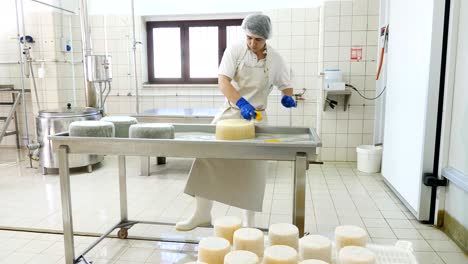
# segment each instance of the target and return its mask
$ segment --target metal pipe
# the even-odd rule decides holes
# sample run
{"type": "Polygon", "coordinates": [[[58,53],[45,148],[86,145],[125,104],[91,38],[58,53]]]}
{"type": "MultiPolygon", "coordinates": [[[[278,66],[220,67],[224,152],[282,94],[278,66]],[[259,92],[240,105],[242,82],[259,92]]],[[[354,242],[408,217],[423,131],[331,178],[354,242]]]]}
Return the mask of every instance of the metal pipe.
{"type": "MultiPolygon", "coordinates": [[[[20,27],[18,5],[18,0],[15,0],[16,16],[17,27],[18,45],[19,54],[20,58],[21,70],[21,96],[23,111],[24,119],[24,123],[26,135],[27,144],[25,145],[30,145],[29,132],[29,128],[27,115],[27,111],[25,99],[25,94],[24,67],[24,59],[22,55],[22,49],[20,41],[20,27]]],[[[22,0],[21,1],[22,13],[23,13],[22,17],[24,18],[24,14],[23,9],[22,0]]],[[[23,22],[23,27],[24,25],[24,20],[23,22]]],[[[24,33],[23,31],[23,35],[25,35],[24,33]]],[[[24,26],[23,29],[24,31],[24,26]]],[[[30,162],[31,164],[31,159],[30,162]]]]}
{"type": "Polygon", "coordinates": [[[96,90],[94,86],[91,82],[88,82],[88,78],[86,57],[89,55],[92,55],[92,49],[90,37],[90,33],[88,21],[87,0],[79,0],[80,8],[80,20],[81,28],[82,44],[83,64],[84,70],[85,94],[86,106],[91,107],[96,107],[97,101],[97,95],[96,90]]]}
{"type": "Polygon", "coordinates": [[[139,94],[137,68],[136,46],[138,43],[142,44],[141,43],[136,41],[135,22],[135,17],[134,0],[131,0],[132,18],[133,38],[133,48],[132,46],[133,51],[134,71],[135,84],[136,102],[136,114],[139,114],[139,94]]]}
{"type": "Polygon", "coordinates": [[[121,222],[125,222],[128,221],[128,215],[127,198],[127,194],[126,173],[126,156],[124,155],[119,155],[118,158],[119,183],[120,203],[120,208],[121,222]]]}
{"type": "Polygon", "coordinates": [[[38,112],[41,110],[39,100],[37,89],[35,77],[33,67],[31,62],[29,65],[30,67],[31,75],[33,83],[34,90],[36,101],[38,112]]]}

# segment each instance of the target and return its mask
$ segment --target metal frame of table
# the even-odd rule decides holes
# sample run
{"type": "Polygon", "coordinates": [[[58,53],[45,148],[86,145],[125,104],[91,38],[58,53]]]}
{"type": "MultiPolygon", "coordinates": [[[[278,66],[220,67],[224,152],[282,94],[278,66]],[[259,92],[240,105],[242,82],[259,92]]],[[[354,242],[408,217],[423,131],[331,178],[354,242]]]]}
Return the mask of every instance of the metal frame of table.
{"type": "MultiPolygon", "coordinates": [[[[108,236],[116,229],[120,229],[117,237],[127,238],[129,228],[137,223],[150,224],[175,225],[171,223],[128,220],[126,169],[126,156],[154,156],[202,158],[262,160],[291,161],[295,163],[293,186],[293,223],[298,227],[300,237],[304,235],[305,214],[306,174],[310,161],[315,161],[316,155],[316,148],[321,146],[321,142],[315,131],[309,128],[285,127],[256,127],[256,133],[298,134],[303,133],[309,134],[310,140],[306,141],[275,143],[248,141],[192,140],[164,139],[139,139],[117,138],[71,137],[66,133],[54,135],[49,137],[52,142],[54,151],[58,151],[62,211],[64,233],[65,255],[66,264],[71,264],[83,262],[88,263],[84,257],[91,249],[108,236]],[[91,245],[75,258],[72,209],[68,155],[74,153],[82,153],[108,155],[118,155],[118,165],[120,200],[120,221],[109,229],[91,245]]],[[[174,124],[176,133],[181,132],[205,132],[214,133],[215,125],[200,125],[174,124]]],[[[175,242],[193,243],[194,241],[183,240],[179,241],[171,240],[175,242]]]]}

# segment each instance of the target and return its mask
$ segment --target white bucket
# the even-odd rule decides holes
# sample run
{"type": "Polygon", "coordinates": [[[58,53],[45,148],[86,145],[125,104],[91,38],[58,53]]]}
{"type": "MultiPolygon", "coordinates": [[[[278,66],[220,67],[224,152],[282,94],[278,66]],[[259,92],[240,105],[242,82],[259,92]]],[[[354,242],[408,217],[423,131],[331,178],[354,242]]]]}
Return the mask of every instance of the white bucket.
{"type": "Polygon", "coordinates": [[[382,156],[382,146],[365,145],[361,145],[356,148],[357,156],[357,166],[358,170],[363,172],[370,173],[376,173],[380,171],[382,156]]]}

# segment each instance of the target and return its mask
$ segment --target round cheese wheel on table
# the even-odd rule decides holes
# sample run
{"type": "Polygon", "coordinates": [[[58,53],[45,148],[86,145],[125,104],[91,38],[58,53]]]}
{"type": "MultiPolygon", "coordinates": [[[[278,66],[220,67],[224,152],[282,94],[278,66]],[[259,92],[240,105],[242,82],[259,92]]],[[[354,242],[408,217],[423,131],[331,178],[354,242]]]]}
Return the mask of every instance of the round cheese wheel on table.
{"type": "Polygon", "coordinates": [[[249,251],[255,253],[259,257],[263,257],[264,247],[264,235],[262,231],[258,229],[252,228],[241,228],[234,232],[233,241],[233,250],[244,250],[249,251]]]}
{"type": "Polygon", "coordinates": [[[284,245],[289,246],[297,250],[298,248],[299,231],[296,226],[288,223],[277,223],[279,224],[274,224],[269,227],[269,231],[268,235],[270,244],[273,245],[284,245]]]}
{"type": "Polygon", "coordinates": [[[351,246],[356,246],[365,247],[367,242],[367,232],[363,229],[357,226],[345,225],[336,227],[335,232],[335,238],[336,248],[338,252],[342,247],[351,246]]]}
{"type": "Polygon", "coordinates": [[[113,123],[102,121],[89,120],[91,121],[76,121],[72,122],[69,126],[69,135],[75,137],[114,137],[115,131],[113,123]]]}
{"type": "Polygon", "coordinates": [[[232,216],[226,216],[218,218],[214,221],[214,233],[216,237],[221,237],[227,239],[230,243],[232,246],[233,242],[233,236],[235,231],[241,228],[242,221],[240,218],[232,216]]]}
{"type": "Polygon", "coordinates": [[[226,119],[217,122],[215,136],[216,134],[216,139],[221,140],[232,140],[251,139],[255,138],[255,127],[253,122],[248,121],[244,119],[226,119]]]}
{"type": "Polygon", "coordinates": [[[236,250],[229,253],[225,256],[224,260],[224,264],[258,264],[259,262],[259,257],[255,254],[249,251],[240,250],[236,250]]]}
{"type": "Polygon", "coordinates": [[[331,262],[332,246],[330,239],[326,237],[318,235],[309,235],[304,237],[299,240],[299,254],[300,258],[304,260],[312,259],[323,260],[321,261],[331,262]]]}
{"type": "Polygon", "coordinates": [[[295,249],[291,247],[283,245],[275,245],[267,248],[264,253],[263,264],[297,264],[298,260],[298,258],[297,253],[295,249]]]}
{"type": "Polygon", "coordinates": [[[376,262],[376,257],[374,253],[368,249],[363,247],[353,246],[349,246],[342,248],[339,252],[339,258],[340,264],[375,264],[376,262]]]}
{"type": "Polygon", "coordinates": [[[198,261],[205,262],[209,264],[224,264],[224,258],[230,251],[230,245],[229,241],[223,238],[215,237],[206,237],[199,242],[198,261]]]}
{"type": "Polygon", "coordinates": [[[131,125],[136,124],[138,123],[136,118],[128,116],[106,116],[101,119],[101,121],[104,121],[113,123],[115,128],[115,137],[124,138],[128,138],[129,136],[129,129],[131,125]]]}

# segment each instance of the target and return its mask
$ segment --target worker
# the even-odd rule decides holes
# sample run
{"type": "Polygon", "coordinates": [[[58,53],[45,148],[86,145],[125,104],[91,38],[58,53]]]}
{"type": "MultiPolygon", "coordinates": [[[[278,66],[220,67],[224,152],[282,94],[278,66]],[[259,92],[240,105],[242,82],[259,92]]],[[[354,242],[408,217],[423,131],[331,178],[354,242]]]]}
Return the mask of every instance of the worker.
{"type": "MultiPolygon", "coordinates": [[[[212,123],[225,119],[239,119],[243,118],[249,120],[257,117],[255,111],[262,111],[262,117],[266,120],[265,110],[267,106],[268,96],[275,85],[282,93],[281,104],[287,108],[296,107],[296,101],[292,98],[293,92],[288,67],[283,59],[266,41],[271,35],[271,22],[268,16],[260,14],[251,14],[244,19],[241,26],[246,35],[246,40],[229,47],[224,53],[218,72],[218,78],[219,88],[226,98],[225,109],[216,115],[212,123]]],[[[211,212],[213,200],[236,207],[244,209],[244,217],[243,226],[254,226],[254,211],[261,212],[263,203],[267,171],[267,162],[256,160],[208,159],[196,159],[193,163],[184,192],[196,198],[196,211],[187,219],[176,223],[176,230],[190,230],[198,226],[205,226],[211,224],[211,212]]]]}

